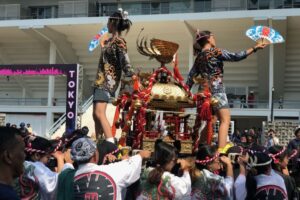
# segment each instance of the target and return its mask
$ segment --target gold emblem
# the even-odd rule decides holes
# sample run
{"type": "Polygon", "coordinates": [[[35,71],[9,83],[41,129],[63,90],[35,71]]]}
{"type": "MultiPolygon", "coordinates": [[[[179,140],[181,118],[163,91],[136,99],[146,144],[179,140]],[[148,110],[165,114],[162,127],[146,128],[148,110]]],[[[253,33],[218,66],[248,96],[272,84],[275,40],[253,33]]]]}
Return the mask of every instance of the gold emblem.
{"type": "Polygon", "coordinates": [[[104,83],[105,78],[103,73],[102,72],[98,72],[97,77],[98,78],[94,81],[94,85],[97,87],[101,85],[102,85],[103,81],[104,83]]]}
{"type": "Polygon", "coordinates": [[[172,93],[172,91],[170,87],[163,87],[163,92],[168,95],[172,93]]]}
{"type": "Polygon", "coordinates": [[[110,67],[110,64],[106,63],[104,65],[104,69],[105,71],[109,71],[110,67]]]}

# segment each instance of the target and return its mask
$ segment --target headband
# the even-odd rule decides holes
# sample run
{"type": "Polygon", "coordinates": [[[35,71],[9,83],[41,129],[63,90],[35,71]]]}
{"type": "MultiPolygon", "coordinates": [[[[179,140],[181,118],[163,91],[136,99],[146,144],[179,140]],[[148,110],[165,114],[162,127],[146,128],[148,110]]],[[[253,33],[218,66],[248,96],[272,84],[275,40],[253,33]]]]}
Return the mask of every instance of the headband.
{"type": "Polygon", "coordinates": [[[197,29],[196,34],[196,41],[198,41],[203,38],[207,38],[211,36],[209,35],[202,35],[201,37],[200,33],[201,33],[199,29],[197,29]]]}
{"type": "Polygon", "coordinates": [[[111,19],[124,19],[124,20],[128,19],[128,12],[127,11],[123,11],[122,7],[121,9],[120,7],[118,10],[121,14],[122,17],[121,18],[119,17],[108,17],[111,19]]]}
{"type": "Polygon", "coordinates": [[[121,150],[119,148],[105,155],[103,160],[102,164],[106,164],[105,163],[108,157],[109,156],[117,153],[121,150]]]}
{"type": "Polygon", "coordinates": [[[205,165],[211,162],[216,159],[219,155],[219,152],[217,152],[214,156],[210,158],[207,156],[206,156],[205,160],[195,160],[195,164],[196,163],[200,164],[205,165]]]}
{"type": "Polygon", "coordinates": [[[32,143],[30,143],[36,139],[36,136],[31,135],[29,136],[28,136],[24,138],[26,145],[26,146],[24,150],[29,153],[31,154],[34,153],[38,153],[45,154],[48,152],[41,150],[32,148],[32,143]]]}
{"type": "Polygon", "coordinates": [[[41,150],[30,148],[32,147],[27,147],[26,146],[25,151],[31,154],[32,153],[37,153],[46,154],[46,152],[41,150]]]}

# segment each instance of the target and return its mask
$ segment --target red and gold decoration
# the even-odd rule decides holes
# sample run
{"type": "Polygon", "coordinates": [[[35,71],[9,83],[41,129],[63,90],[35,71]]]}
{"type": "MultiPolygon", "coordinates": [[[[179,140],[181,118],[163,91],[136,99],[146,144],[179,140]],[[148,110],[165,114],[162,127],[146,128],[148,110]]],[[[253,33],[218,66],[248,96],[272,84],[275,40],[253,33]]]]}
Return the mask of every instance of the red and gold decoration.
{"type": "Polygon", "coordinates": [[[211,94],[207,86],[203,92],[195,95],[191,93],[179,71],[178,65],[178,61],[176,53],[179,47],[177,43],[156,39],[151,39],[148,47],[148,41],[143,38],[139,42],[139,37],[137,40],[137,48],[140,53],[152,59],[155,58],[162,65],[151,74],[143,73],[140,72],[132,78],[133,86],[133,91],[131,94],[126,92],[120,95],[114,103],[117,107],[112,128],[114,135],[117,128],[122,128],[122,133],[119,141],[120,145],[125,146],[129,145],[134,149],[145,149],[154,150],[154,143],[156,139],[163,138],[164,141],[172,143],[179,140],[181,144],[181,153],[192,153],[196,148],[199,142],[200,136],[199,132],[200,122],[205,121],[207,124],[207,143],[211,143],[212,137],[212,127],[211,94]],[[197,106],[197,114],[194,129],[189,128],[188,123],[189,114],[184,113],[184,108],[193,108],[197,106]],[[174,74],[164,65],[174,61],[174,74]]]}

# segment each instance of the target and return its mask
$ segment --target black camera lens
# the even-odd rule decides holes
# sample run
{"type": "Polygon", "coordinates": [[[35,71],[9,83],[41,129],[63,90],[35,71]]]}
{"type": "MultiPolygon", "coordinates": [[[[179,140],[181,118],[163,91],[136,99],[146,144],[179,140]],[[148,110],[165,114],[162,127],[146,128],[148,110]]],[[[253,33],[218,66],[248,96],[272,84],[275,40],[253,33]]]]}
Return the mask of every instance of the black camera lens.
{"type": "Polygon", "coordinates": [[[47,166],[47,167],[51,169],[57,167],[57,159],[55,157],[51,156],[48,161],[47,166]]]}

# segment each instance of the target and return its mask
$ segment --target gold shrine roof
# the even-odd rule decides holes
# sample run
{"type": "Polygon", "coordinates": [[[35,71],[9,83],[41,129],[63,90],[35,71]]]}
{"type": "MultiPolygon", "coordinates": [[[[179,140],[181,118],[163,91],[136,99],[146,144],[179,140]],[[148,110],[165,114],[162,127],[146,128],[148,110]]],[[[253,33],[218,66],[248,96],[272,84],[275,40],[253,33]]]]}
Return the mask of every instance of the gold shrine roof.
{"type": "Polygon", "coordinates": [[[170,109],[177,109],[184,108],[193,107],[194,103],[191,98],[188,97],[188,93],[182,88],[178,85],[172,82],[168,82],[170,83],[156,83],[154,84],[152,89],[150,98],[149,107],[157,108],[170,109]]]}

